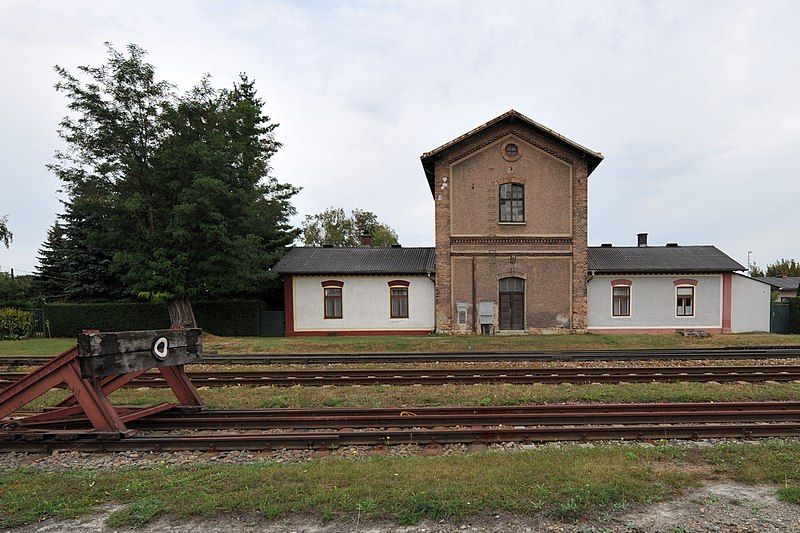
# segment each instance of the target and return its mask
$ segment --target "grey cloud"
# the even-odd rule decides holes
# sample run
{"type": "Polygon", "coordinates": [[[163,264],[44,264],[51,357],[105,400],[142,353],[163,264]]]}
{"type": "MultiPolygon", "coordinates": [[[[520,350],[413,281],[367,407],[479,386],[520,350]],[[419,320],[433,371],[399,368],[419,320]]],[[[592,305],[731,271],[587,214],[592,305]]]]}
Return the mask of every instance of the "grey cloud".
{"type": "Polygon", "coordinates": [[[794,229],[800,186],[794,161],[800,145],[800,39],[796,30],[800,7],[796,2],[435,2],[233,3],[174,2],[6,2],[0,6],[0,60],[4,81],[0,86],[0,213],[9,213],[16,238],[11,250],[0,250],[0,265],[32,270],[36,250],[59,207],[55,192],[59,183],[44,169],[58,143],[55,131],[65,103],[53,89],[53,63],[69,67],[103,60],[102,41],[144,45],[162,75],[186,89],[208,71],[220,85],[229,83],[242,70],[255,77],[284,146],[273,162],[275,176],[305,187],[296,202],[301,216],[334,205],[372,209],[396,228],[404,245],[424,245],[433,243],[433,205],[418,156],[512,107],[607,156],[590,179],[590,241],[632,243],[636,231],[650,231],[652,242],[713,243],[743,262],[749,249],[761,265],[777,257],[800,255],[800,234],[794,229]]]}

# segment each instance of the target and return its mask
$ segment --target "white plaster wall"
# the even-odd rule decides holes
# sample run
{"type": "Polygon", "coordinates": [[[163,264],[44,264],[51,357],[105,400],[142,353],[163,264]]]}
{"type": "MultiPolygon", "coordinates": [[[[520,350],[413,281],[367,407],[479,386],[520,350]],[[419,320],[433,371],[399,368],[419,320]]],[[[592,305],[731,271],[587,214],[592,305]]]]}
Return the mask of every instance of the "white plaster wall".
{"type": "Polygon", "coordinates": [[[721,328],[722,290],[722,275],[597,275],[588,282],[588,327],[601,329],[630,328],[646,329],[651,328],[721,328]],[[695,317],[676,317],[676,289],[673,282],[679,279],[692,279],[699,282],[695,290],[695,317]],[[632,281],[631,290],[631,315],[627,317],[612,317],[612,291],[611,280],[627,279],[632,281]]]}
{"type": "Polygon", "coordinates": [[[771,289],[769,285],[738,274],[733,274],[732,279],[731,329],[732,333],[757,331],[768,332],[770,327],[771,299],[771,289]]]}
{"type": "Polygon", "coordinates": [[[434,317],[435,302],[433,281],[426,276],[411,276],[394,275],[390,276],[293,276],[294,327],[295,331],[308,331],[331,330],[345,331],[394,329],[399,330],[433,330],[435,326],[434,317]],[[342,295],[343,319],[324,319],[323,289],[321,283],[327,280],[336,280],[344,282],[342,295]],[[401,280],[409,281],[409,318],[390,318],[389,288],[388,281],[401,280]]]}

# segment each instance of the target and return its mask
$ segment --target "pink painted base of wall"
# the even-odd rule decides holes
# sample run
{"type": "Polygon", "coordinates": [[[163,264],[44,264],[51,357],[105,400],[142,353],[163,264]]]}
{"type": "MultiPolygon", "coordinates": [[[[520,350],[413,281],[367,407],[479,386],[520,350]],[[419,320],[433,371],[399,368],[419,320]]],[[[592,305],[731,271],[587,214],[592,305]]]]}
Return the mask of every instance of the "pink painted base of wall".
{"type": "Polygon", "coordinates": [[[310,336],[395,336],[400,335],[404,336],[413,335],[425,335],[432,334],[433,330],[355,330],[339,331],[335,330],[301,331],[291,331],[287,330],[284,335],[287,337],[310,336]]]}
{"type": "Polygon", "coordinates": [[[647,329],[629,328],[607,329],[599,328],[601,329],[590,328],[587,333],[612,334],[673,334],[680,330],[690,330],[694,329],[706,331],[712,334],[730,333],[728,332],[724,332],[722,328],[659,328],[647,329]]]}

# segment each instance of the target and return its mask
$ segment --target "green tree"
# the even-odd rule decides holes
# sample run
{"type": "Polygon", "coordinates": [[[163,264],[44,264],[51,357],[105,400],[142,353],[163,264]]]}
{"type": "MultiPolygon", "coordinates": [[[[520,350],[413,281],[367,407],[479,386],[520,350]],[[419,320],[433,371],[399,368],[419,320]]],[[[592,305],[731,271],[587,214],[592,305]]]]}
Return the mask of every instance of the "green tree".
{"type": "Polygon", "coordinates": [[[318,214],[305,216],[302,226],[302,241],[307,246],[318,246],[327,245],[348,247],[360,245],[361,234],[368,233],[372,236],[372,245],[378,247],[384,247],[398,244],[397,234],[387,225],[378,221],[377,215],[369,211],[354,209],[348,216],[342,208],[331,207],[318,214]]]}
{"type": "Polygon", "coordinates": [[[58,132],[68,149],[55,152],[55,162],[48,166],[62,182],[66,194],[64,215],[65,267],[60,276],[68,281],[64,289],[64,298],[73,301],[104,301],[121,297],[126,294],[118,275],[113,269],[113,257],[116,250],[125,246],[123,242],[116,240],[110,231],[112,206],[120,181],[127,179],[137,180],[146,188],[145,178],[150,168],[149,159],[161,136],[159,120],[162,106],[171,93],[171,85],[155,80],[153,67],[144,61],[145,51],[134,45],[129,45],[126,56],[107,44],[108,62],[100,67],[79,66],[77,76],[58,66],[54,67],[61,80],[56,85],[56,90],[66,95],[70,113],[62,119],[58,132]]]}
{"type": "Polygon", "coordinates": [[[781,259],[767,265],[766,272],[766,276],[800,276],[800,262],[793,259],[781,259]]]}
{"type": "Polygon", "coordinates": [[[123,280],[133,292],[155,299],[167,299],[182,317],[189,313],[189,299],[197,296],[210,297],[246,291],[253,286],[264,286],[272,282],[276,275],[269,270],[299,233],[288,224],[288,217],[295,212],[289,200],[299,189],[279,182],[269,174],[269,161],[280,145],[274,137],[275,124],[263,112],[263,103],[257,96],[253,82],[243,75],[230,91],[214,89],[206,78],[187,95],[166,106],[164,112],[165,138],[153,156],[154,173],[153,188],[165,209],[153,210],[139,193],[138,183],[121,182],[121,197],[128,198],[115,206],[112,226],[122,240],[127,234],[127,248],[114,256],[123,280]]]}
{"type": "Polygon", "coordinates": [[[97,187],[97,183],[87,182],[79,185],[71,201],[65,205],[65,211],[63,215],[65,236],[64,257],[66,263],[62,276],[67,283],[64,289],[64,298],[70,301],[93,302],[109,301],[130,298],[118,275],[113,269],[113,255],[119,243],[114,241],[110,228],[110,199],[105,187],[97,187]]]}
{"type": "MultiPolygon", "coordinates": [[[[127,294],[168,303],[173,325],[195,325],[191,298],[227,296],[275,282],[270,268],[299,233],[287,223],[294,211],[290,201],[299,189],[279,182],[270,174],[269,160],[280,146],[273,134],[277,126],[263,111],[264,102],[257,97],[253,82],[243,75],[230,89],[215,89],[207,76],[186,95],[175,96],[173,85],[156,79],[154,67],[145,61],[145,50],[130,44],[125,55],[109,47],[108,63],[100,67],[79,67],[81,79],[57,67],[62,80],[56,88],[66,93],[72,115],[62,121],[60,133],[71,149],[57,155],[53,169],[61,178],[69,195],[68,208],[89,227],[84,242],[99,249],[110,260],[107,269],[102,260],[98,266],[112,275],[104,282],[111,286],[117,278],[127,294]]],[[[66,215],[68,239],[73,224],[66,215]]]]}
{"type": "Polygon", "coordinates": [[[38,252],[38,262],[33,287],[36,292],[47,300],[62,300],[66,298],[66,289],[69,282],[69,272],[67,260],[67,250],[68,242],[65,236],[65,229],[63,224],[58,218],[48,230],[46,239],[38,252]]]}
{"type": "Polygon", "coordinates": [[[763,269],[762,269],[754,262],[752,262],[749,269],[749,273],[751,277],[763,277],[766,275],[763,269]]]}
{"type": "Polygon", "coordinates": [[[0,301],[14,301],[21,302],[32,297],[32,292],[31,288],[33,276],[26,275],[20,276],[18,275],[13,277],[9,272],[0,272],[0,301]]]}
{"type": "Polygon", "coordinates": [[[8,228],[8,215],[4,216],[0,216],[0,240],[5,246],[7,248],[9,247],[13,237],[13,235],[8,228]]]}

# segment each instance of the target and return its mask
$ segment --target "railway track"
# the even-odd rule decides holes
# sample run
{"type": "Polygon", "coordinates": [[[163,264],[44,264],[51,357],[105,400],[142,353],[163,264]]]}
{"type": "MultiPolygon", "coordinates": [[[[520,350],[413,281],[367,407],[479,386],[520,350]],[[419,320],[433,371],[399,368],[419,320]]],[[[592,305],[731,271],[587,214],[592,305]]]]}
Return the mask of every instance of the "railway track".
{"type": "MultiPolygon", "coordinates": [[[[513,351],[493,352],[423,352],[401,353],[281,354],[205,354],[203,364],[245,365],[252,364],[266,365],[273,364],[318,364],[455,362],[536,361],[544,362],[555,361],[622,361],[645,360],[764,359],[800,357],[800,346],[767,347],[734,347],[720,348],[664,349],[580,350],[513,351]]],[[[51,356],[10,355],[0,357],[0,364],[11,366],[33,366],[43,364],[50,360],[51,356]]]]}
{"type": "Polygon", "coordinates": [[[328,408],[324,409],[214,410],[195,412],[171,410],[130,423],[141,433],[127,438],[114,438],[86,431],[86,421],[76,420],[71,423],[42,423],[21,429],[7,423],[5,431],[0,431],[0,450],[35,452],[63,449],[87,451],[247,450],[266,450],[276,448],[331,448],[350,445],[382,447],[394,444],[433,444],[466,443],[577,441],[604,440],[695,439],[716,437],[751,438],[800,436],[800,402],[739,402],[731,403],[546,405],[495,407],[474,407],[379,409],[328,408]],[[189,434],[175,433],[191,429],[189,434]]]}
{"type": "MultiPolygon", "coordinates": [[[[241,386],[267,386],[288,387],[293,386],[406,385],[474,384],[489,383],[534,384],[563,383],[580,384],[584,383],[655,382],[760,382],[769,381],[784,382],[800,380],[800,366],[790,365],[758,365],[754,366],[691,366],[669,367],[583,367],[561,368],[470,368],[448,369],[405,368],[387,369],[333,369],[307,370],[303,369],[243,371],[192,371],[187,374],[194,385],[204,387],[241,386]]],[[[147,373],[133,380],[131,385],[142,387],[168,387],[167,383],[160,373],[147,373]]],[[[21,372],[0,372],[0,389],[7,387],[26,374],[21,372]]]]}

